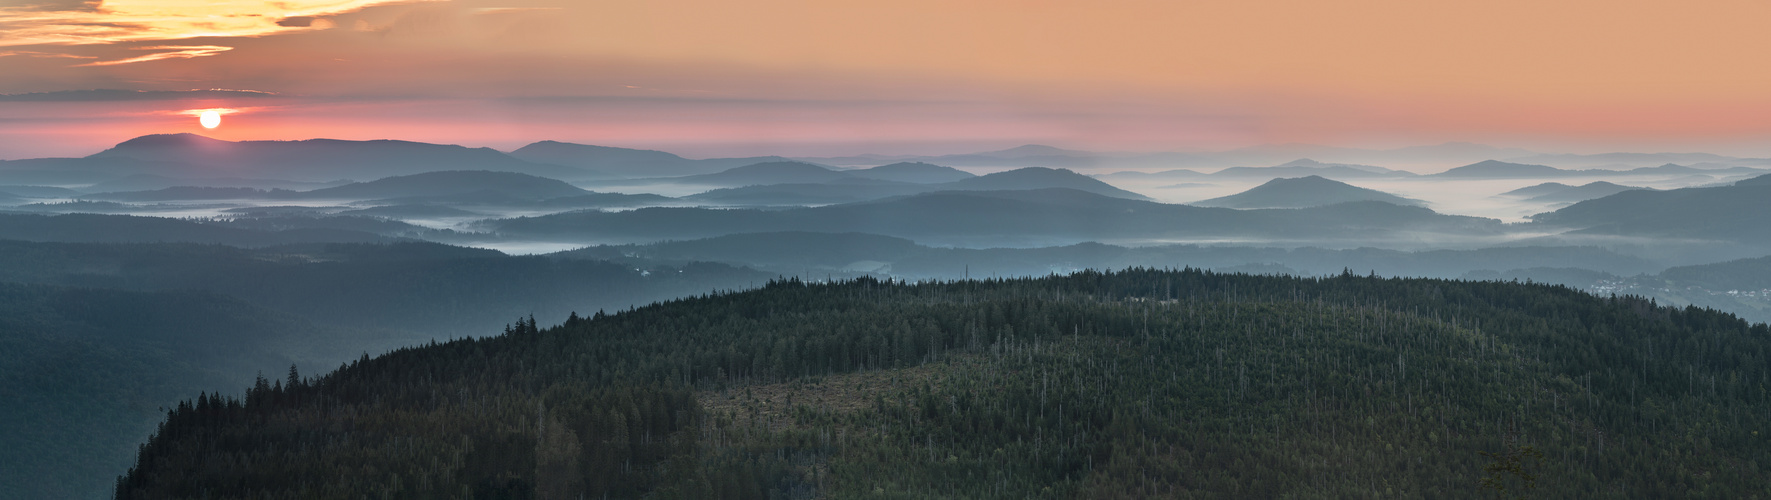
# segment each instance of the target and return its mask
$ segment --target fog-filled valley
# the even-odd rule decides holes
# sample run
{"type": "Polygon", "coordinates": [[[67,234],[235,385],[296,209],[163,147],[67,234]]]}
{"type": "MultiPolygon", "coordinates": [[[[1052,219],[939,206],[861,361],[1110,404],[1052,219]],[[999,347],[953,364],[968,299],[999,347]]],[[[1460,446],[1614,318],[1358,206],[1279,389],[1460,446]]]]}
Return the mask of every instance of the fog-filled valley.
{"type": "MultiPolygon", "coordinates": [[[[634,315],[705,314],[728,321],[749,313],[706,304],[766,287],[827,287],[852,299],[875,286],[929,300],[881,299],[877,307],[929,308],[942,324],[967,325],[966,313],[930,304],[968,303],[954,283],[991,283],[984,295],[1008,302],[1049,299],[1068,314],[1136,323],[1114,304],[1176,304],[1173,291],[1121,290],[1023,279],[1140,269],[1174,270],[1166,280],[1200,280],[1212,316],[1263,305],[1239,296],[1243,283],[1276,302],[1286,287],[1319,289],[1370,322],[1402,322],[1407,340],[1444,328],[1473,346],[1490,345],[1483,328],[1435,313],[1384,309],[1364,286],[1445,289],[1478,295],[1513,284],[1561,307],[1699,318],[1708,330],[1771,321],[1771,159],[1688,153],[1554,154],[1460,143],[1388,150],[1278,146],[1202,153],[1099,153],[1035,146],[969,154],[689,159],[667,152],[543,141],[509,151],[403,141],[228,141],[175,133],[138,137],[85,157],[0,161],[0,346],[0,386],[17,402],[0,411],[0,454],[8,454],[0,485],[20,497],[104,498],[116,491],[151,434],[197,421],[177,405],[202,393],[201,412],[225,398],[291,397],[268,406],[307,412],[310,404],[372,407],[319,375],[408,369],[395,361],[420,345],[502,370],[512,344],[601,328],[634,315]],[[1061,293],[1089,293],[1086,306],[1063,301],[1061,293]],[[1405,286],[1380,278],[1431,278],[1405,286]]],[[[587,375],[544,363],[515,371],[514,381],[554,369],[620,384],[663,407],[702,397],[632,388],[679,382],[683,391],[786,382],[797,376],[882,368],[877,359],[806,367],[764,353],[683,351],[636,363],[621,375],[587,375]],[[732,368],[755,353],[759,370],[740,382],[695,370],[732,368]]],[[[1058,355],[1032,343],[1064,341],[1132,364],[1117,333],[1089,339],[1038,314],[992,322],[1058,330],[977,340],[945,330],[884,367],[909,370],[951,348],[960,378],[1001,369],[1000,352],[1011,352],[1010,364],[1058,355]]],[[[1576,370],[1544,363],[1506,379],[1556,387],[1549,412],[1568,411],[1570,393],[1592,398],[1576,370]]],[[[1762,392],[1763,358],[1752,369],[1694,363],[1692,387],[1735,377],[1723,391],[1762,392]]],[[[1474,305],[1436,295],[1405,299],[1435,310],[1509,316],[1529,305],[1474,305]]],[[[1004,448],[939,433],[954,464],[987,462],[1004,448]]],[[[1101,478],[1060,474],[1075,463],[1028,465],[1027,475],[1055,474],[1063,491],[1086,496],[1101,478]]],[[[1359,381],[1398,402],[1427,396],[1398,373],[1359,381]]],[[[1325,309],[1293,296],[1278,320],[1320,326],[1325,309]]],[[[596,491],[636,494],[664,483],[621,476],[596,491]]],[[[538,389],[554,382],[535,378],[517,404],[562,404],[538,389]]],[[[739,473],[776,478],[803,465],[785,459],[739,473]]],[[[800,431],[833,432],[830,417],[800,414],[800,431]]],[[[1430,350],[1388,355],[1390,364],[1435,362],[1430,350]]],[[[140,496],[181,490],[135,475],[140,496]]],[[[889,449],[943,446],[930,435],[922,446],[886,432],[889,449]]],[[[973,491],[986,497],[1037,493],[1023,485],[973,491]]],[[[439,368],[437,378],[464,392],[471,377],[439,368]]],[[[893,425],[891,404],[882,400],[868,425],[893,425]]],[[[1268,373],[1271,359],[1236,371],[1244,390],[1253,372],[1268,373]]],[[[1534,338],[1516,348],[1535,353],[1562,352],[1534,338]]],[[[945,386],[903,397],[960,398],[945,386]]],[[[697,324],[697,343],[725,335],[709,324],[697,324]]],[[[662,464],[687,451],[660,449],[645,459],[662,464]]],[[[1644,342],[1680,342],[1655,329],[1644,342]]],[[[1757,477],[1751,469],[1728,469],[1730,477],[1757,477]]],[[[1702,398],[1660,387],[1668,398],[1702,398]]],[[[657,423],[660,434],[691,432],[657,423]]],[[[1638,469],[1607,462],[1607,473],[1638,469]]]]}

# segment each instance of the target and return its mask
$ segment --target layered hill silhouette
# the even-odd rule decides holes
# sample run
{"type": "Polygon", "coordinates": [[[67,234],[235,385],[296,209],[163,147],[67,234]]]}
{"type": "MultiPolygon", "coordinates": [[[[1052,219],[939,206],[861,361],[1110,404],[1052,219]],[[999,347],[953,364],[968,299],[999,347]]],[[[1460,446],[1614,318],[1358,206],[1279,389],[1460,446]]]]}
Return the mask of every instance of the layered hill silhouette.
{"type": "Polygon", "coordinates": [[[1351,179],[1413,177],[1414,173],[1367,165],[1325,163],[1306,158],[1268,167],[1235,167],[1225,168],[1209,175],[1215,178],[1270,178],[1316,176],[1337,179],[1351,179]]]}
{"type": "Polygon", "coordinates": [[[1501,194],[1502,196],[1523,197],[1526,201],[1548,203],[1570,203],[1599,198],[1626,191],[1644,189],[1639,187],[1626,186],[1604,181],[1596,181],[1584,185],[1574,186],[1551,182],[1518,189],[1501,194]]]}
{"type": "Polygon", "coordinates": [[[599,193],[585,190],[561,181],[513,172],[475,171],[435,171],[303,191],[276,189],[197,187],[182,186],[148,191],[97,193],[78,196],[82,199],[133,202],[186,201],[195,200],[237,200],[361,202],[390,205],[449,205],[562,209],[654,205],[669,202],[672,198],[647,194],[599,193]]]}
{"type": "Polygon", "coordinates": [[[1625,168],[1621,170],[1605,169],[1565,169],[1544,165],[1491,160],[1479,162],[1454,168],[1430,176],[1438,178],[1459,179],[1525,179],[1579,177],[1691,175],[1739,175],[1762,174],[1766,170],[1741,166],[1717,165],[1713,168],[1695,168],[1668,163],[1654,167],[1625,168]]]}
{"type": "Polygon", "coordinates": [[[908,239],[860,233],[790,232],[748,233],[693,240],[680,240],[634,245],[599,245],[549,255],[558,258],[575,258],[680,265],[695,262],[721,262],[780,274],[849,277],[872,273],[916,280],[998,277],[1028,277],[1090,269],[1118,269],[1181,262],[1193,267],[1225,271],[1270,266],[1294,275],[1313,276],[1337,274],[1349,268],[1384,276],[1458,278],[1473,272],[1530,268],[1581,268],[1592,274],[1631,275],[1661,271],[1664,265],[1595,247],[1504,247],[1473,250],[1404,251],[1367,248],[1338,250],[1309,247],[1298,248],[1194,245],[1190,244],[1127,246],[1092,243],[1036,248],[953,248],[922,245],[908,239]]]}
{"type": "Polygon", "coordinates": [[[14,214],[0,213],[0,239],[47,242],[135,243],[162,242],[183,242],[221,244],[246,247],[258,247],[299,243],[322,242],[347,243],[396,241],[397,239],[357,228],[343,228],[318,226],[253,228],[230,224],[200,222],[159,217],[78,213],[58,215],[14,214]]]}
{"type": "Polygon", "coordinates": [[[919,162],[899,162],[875,167],[847,171],[855,176],[888,181],[923,184],[935,184],[959,181],[978,177],[974,174],[950,167],[919,162]]]}
{"type": "Polygon", "coordinates": [[[1571,176],[1580,174],[1576,172],[1543,165],[1512,163],[1494,160],[1483,161],[1450,169],[1432,176],[1444,178],[1475,179],[1538,178],[1571,176]]]}
{"type": "Polygon", "coordinates": [[[172,177],[155,174],[133,174],[82,187],[79,190],[90,193],[146,191],[175,187],[199,187],[277,189],[303,191],[348,184],[355,181],[344,179],[322,182],[311,182],[258,178],[218,177],[172,177]]]}
{"type": "Polygon", "coordinates": [[[1107,179],[1122,179],[1138,181],[1157,181],[1192,180],[1209,177],[1209,174],[1189,169],[1169,169],[1155,172],[1131,171],[1123,171],[1096,175],[1096,177],[1107,179]]]}
{"type": "Polygon", "coordinates": [[[389,177],[376,180],[302,192],[301,197],[312,199],[333,199],[356,200],[442,196],[491,191],[521,198],[544,199],[586,195],[591,192],[558,180],[511,172],[477,171],[437,171],[410,175],[389,177]]]}
{"type": "Polygon", "coordinates": [[[221,187],[175,186],[159,189],[139,191],[105,192],[77,195],[79,199],[131,202],[146,202],[200,200],[282,200],[299,198],[302,193],[280,189],[262,189],[246,187],[221,187]]]}
{"type": "Polygon", "coordinates": [[[79,196],[81,192],[70,189],[51,186],[19,185],[0,185],[0,192],[10,195],[23,198],[46,199],[73,198],[79,196]]]}
{"type": "Polygon", "coordinates": [[[931,184],[952,182],[975,178],[974,174],[949,167],[924,163],[903,162],[861,169],[841,170],[810,163],[794,161],[773,161],[746,165],[708,174],[678,177],[662,180],[679,183],[730,186],[740,186],[786,184],[816,184],[848,181],[865,184],[865,180],[915,184],[931,184]]]}
{"type": "Polygon", "coordinates": [[[725,186],[739,186],[799,183],[823,183],[856,177],[848,173],[809,163],[793,161],[776,161],[746,165],[714,173],[673,178],[669,181],[680,183],[725,186]]]}
{"type": "Polygon", "coordinates": [[[1081,175],[1066,169],[1054,169],[1031,167],[1012,170],[936,185],[934,187],[944,190],[971,190],[990,191],[1013,190],[1050,189],[1057,188],[1072,189],[1110,197],[1134,200],[1150,200],[1147,197],[1117,188],[1095,179],[1081,175]]]}
{"type": "Polygon", "coordinates": [[[609,175],[583,168],[533,163],[515,158],[491,149],[390,140],[353,141],[326,139],[290,141],[224,141],[192,134],[159,134],[138,137],[82,159],[68,168],[115,174],[154,174],[178,177],[238,177],[309,181],[390,177],[442,170],[485,170],[515,172],[571,180],[601,178],[609,175]]]}
{"type": "Polygon", "coordinates": [[[512,237],[578,242],[590,237],[636,241],[699,238],[741,233],[787,231],[862,232],[915,239],[986,241],[995,240],[1068,242],[1125,238],[1211,237],[1312,238],[1338,239],[1389,236],[1415,231],[1462,234],[1493,234],[1502,227],[1492,219],[1443,215],[1418,207],[1406,207],[1380,202],[1353,202],[1301,210],[1239,210],[1174,205],[1112,197],[1071,189],[1042,189],[1018,191],[943,191],[857,203],[781,210],[725,210],[698,208],[648,208],[616,213],[580,212],[488,221],[480,228],[512,237]]]}
{"type": "Polygon", "coordinates": [[[42,158],[38,159],[0,160],[0,184],[51,186],[83,186],[114,180],[144,172],[164,172],[173,173],[194,170],[190,166],[177,163],[139,160],[131,158],[42,158]]]}
{"type": "Polygon", "coordinates": [[[1170,180],[1231,180],[1264,179],[1316,176],[1333,179],[1360,179],[1413,177],[1417,175],[1411,172],[1367,165],[1320,162],[1309,158],[1303,158],[1281,164],[1263,167],[1227,167],[1208,174],[1189,169],[1171,169],[1153,172],[1127,171],[1116,172],[1096,176],[1101,178],[1151,181],[1170,180]]]}
{"type": "Polygon", "coordinates": [[[1665,191],[1631,190],[1596,199],[1583,201],[1555,211],[1531,216],[1537,224],[1576,229],[1576,233],[1732,241],[1762,244],[1771,243],[1771,174],[1741,181],[1731,186],[1674,189],[1665,191]]]}
{"type": "Polygon", "coordinates": [[[1502,196],[1506,196],[1522,198],[1531,198],[1559,193],[1575,187],[1570,185],[1557,182],[1547,182],[1540,184],[1520,188],[1499,194],[1502,196]]]}
{"type": "Polygon", "coordinates": [[[773,156],[740,158],[688,159],[668,152],[570,143],[549,140],[530,144],[509,153],[511,157],[536,163],[577,167],[632,178],[671,177],[706,174],[757,163],[786,161],[786,158],[773,156]]]}
{"type": "MultiPolygon", "coordinates": [[[[856,202],[942,191],[988,191],[1046,189],[1073,189],[1118,198],[1144,200],[1149,198],[1068,170],[1031,167],[979,176],[967,176],[951,182],[929,183],[898,182],[865,176],[872,173],[873,169],[850,171],[834,171],[816,172],[804,166],[795,166],[809,178],[828,179],[817,183],[806,182],[748,186],[715,190],[688,197],[692,200],[730,204],[763,205],[814,205],[856,202]]],[[[926,172],[942,172],[928,167],[944,168],[931,165],[927,167],[912,167],[926,172]]],[[[960,177],[951,173],[943,173],[940,177],[960,177]]]]}
{"type": "Polygon", "coordinates": [[[1307,177],[1274,179],[1252,189],[1233,195],[1188,203],[1195,206],[1245,209],[1264,208],[1305,208],[1343,203],[1372,201],[1407,206],[1423,206],[1424,202],[1394,195],[1380,191],[1355,186],[1311,174],[1307,177]]]}
{"type": "MultiPolygon", "coordinates": [[[[1055,168],[1091,169],[1103,168],[1126,169],[1218,168],[1228,165],[1272,165],[1304,158],[1359,165],[1412,164],[1453,161],[1460,162],[1496,158],[1513,158],[1537,154],[1531,151],[1469,143],[1452,142],[1443,144],[1379,150],[1300,144],[1273,144],[1210,152],[1117,153],[1084,151],[1041,145],[1028,145],[996,151],[932,156],[918,155],[868,155],[801,159],[813,162],[840,165],[870,165],[899,161],[917,161],[964,167],[1024,167],[1037,166],[1055,168]]],[[[1293,176],[1324,172],[1298,172],[1286,175],[1293,176]]]]}

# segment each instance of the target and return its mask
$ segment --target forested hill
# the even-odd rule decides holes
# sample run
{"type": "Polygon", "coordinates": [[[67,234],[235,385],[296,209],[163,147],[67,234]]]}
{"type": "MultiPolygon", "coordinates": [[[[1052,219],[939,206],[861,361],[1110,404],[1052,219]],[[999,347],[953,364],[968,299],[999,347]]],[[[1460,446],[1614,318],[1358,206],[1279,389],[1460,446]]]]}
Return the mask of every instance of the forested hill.
{"type": "Polygon", "coordinates": [[[866,279],[824,285],[781,280],[759,290],[688,298],[541,329],[530,319],[500,336],[416,347],[360,360],[324,376],[261,382],[241,399],[207,395],[173,410],[118,487],[118,498],[879,498],[1354,497],[1469,498],[1492,496],[1483,479],[1540,498],[1771,497],[1770,394],[1771,330],[1710,310],[1665,308],[1634,298],[1604,298],[1546,285],[1363,277],[1295,278],[1131,269],[1035,279],[903,284],[866,279]],[[1508,468],[1535,477],[1531,491],[1508,468]]]}

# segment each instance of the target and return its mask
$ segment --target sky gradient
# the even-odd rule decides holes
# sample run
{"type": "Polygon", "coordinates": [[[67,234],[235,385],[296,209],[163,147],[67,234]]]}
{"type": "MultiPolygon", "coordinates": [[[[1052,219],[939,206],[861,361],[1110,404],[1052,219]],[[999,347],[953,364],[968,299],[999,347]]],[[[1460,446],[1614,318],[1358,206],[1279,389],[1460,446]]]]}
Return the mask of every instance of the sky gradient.
{"type": "Polygon", "coordinates": [[[1210,150],[1286,142],[1381,147],[1465,141],[1566,151],[1702,150],[1771,156],[1771,67],[1762,63],[1771,47],[1769,2],[1565,1],[1561,2],[1275,1],[940,2],[714,1],[437,0],[433,1],[0,0],[0,110],[0,158],[82,155],[139,134],[193,131],[224,139],[391,138],[511,148],[540,139],[669,149],[692,155],[757,154],[948,153],[1035,143],[1096,150],[1210,150]],[[234,109],[215,130],[201,129],[191,109],[234,109]],[[150,91],[124,94],[71,92],[91,89],[150,91]],[[196,89],[229,89],[251,92],[181,92],[196,89]]]}

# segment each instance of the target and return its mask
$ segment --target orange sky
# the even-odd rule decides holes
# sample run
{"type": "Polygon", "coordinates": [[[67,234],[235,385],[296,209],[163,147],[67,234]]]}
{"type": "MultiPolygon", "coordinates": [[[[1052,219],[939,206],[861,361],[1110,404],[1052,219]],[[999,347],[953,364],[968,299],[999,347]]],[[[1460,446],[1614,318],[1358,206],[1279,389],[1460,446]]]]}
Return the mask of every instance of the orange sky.
{"type": "Polygon", "coordinates": [[[1356,1],[808,1],[356,0],[120,0],[14,0],[0,5],[0,94],[92,89],[167,90],[226,88],[274,92],[276,98],[197,103],[175,97],[98,103],[48,96],[0,98],[0,158],[83,153],[140,133],[197,130],[195,119],[175,111],[200,107],[248,107],[207,135],[233,139],[396,138],[510,147],[538,139],[680,148],[707,153],[764,150],[832,155],[893,149],[944,152],[1036,142],[1091,149],[1219,149],[1279,141],[1387,147],[1461,140],[1544,148],[1761,150],[1771,129],[1771,29],[1771,3],[1762,0],[1487,2],[1356,1]]]}

